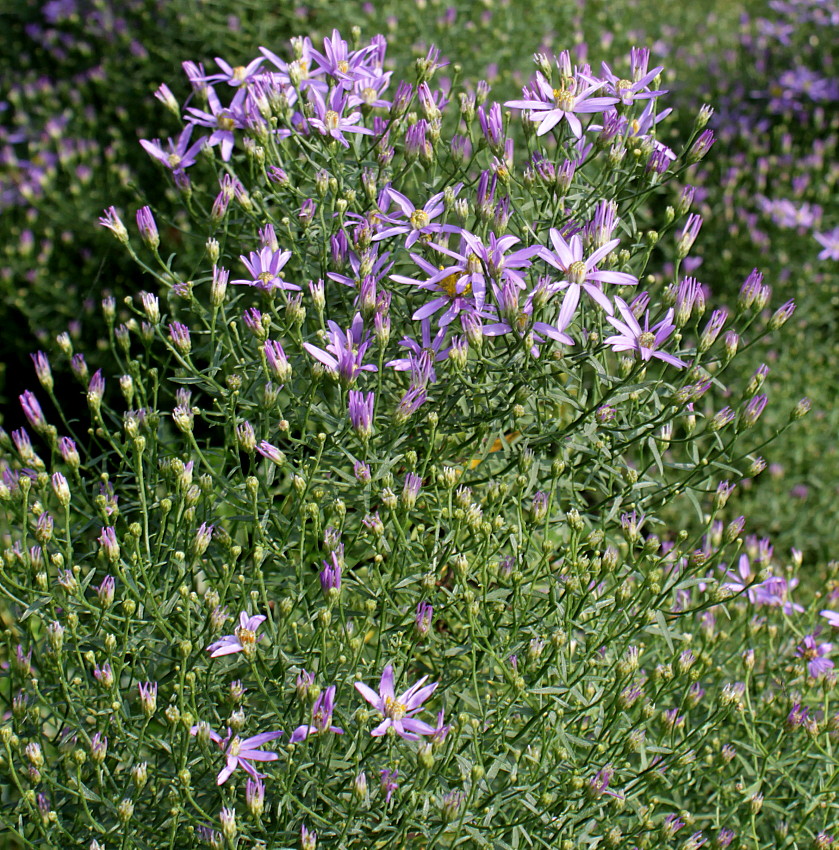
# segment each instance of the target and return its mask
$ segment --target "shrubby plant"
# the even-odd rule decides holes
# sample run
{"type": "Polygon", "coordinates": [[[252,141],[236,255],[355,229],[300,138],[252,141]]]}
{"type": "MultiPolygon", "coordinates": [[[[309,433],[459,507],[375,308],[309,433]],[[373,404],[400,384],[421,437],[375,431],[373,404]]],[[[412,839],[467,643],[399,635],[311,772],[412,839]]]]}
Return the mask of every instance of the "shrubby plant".
{"type": "MultiPolygon", "coordinates": [[[[693,211],[688,171],[714,144],[705,107],[685,143],[672,147],[657,138],[667,96],[644,48],[597,67],[539,53],[536,76],[516,99],[496,104],[485,82],[466,92],[443,84],[434,47],[409,74],[385,69],[386,39],[347,43],[336,30],[321,44],[297,38],[288,50],[263,48],[247,65],[186,66],[194,91],[179,135],[142,144],[183,199],[193,232],[207,234],[202,259],[184,262],[154,210],[106,211],[101,220],[143,273],[136,296],[101,304],[117,369],[92,371],[67,334],[58,337],[62,357],[32,356],[41,390],[20,397],[30,427],[2,437],[5,530],[2,587],[9,605],[2,774],[8,797],[2,823],[26,845],[107,847],[568,847],[835,846],[833,664],[827,631],[839,623],[836,600],[796,591],[801,554],[778,555],[726,506],[739,481],[764,466],[753,430],[767,405],[762,372],[740,388],[735,372],[740,356],[788,321],[794,304],[773,304],[758,272],[748,275],[734,310],[713,309],[711,291],[683,272],[703,219],[693,211]],[[90,414],[80,422],[64,415],[54,388],[62,373],[79,383],[90,414]]],[[[793,421],[808,412],[806,398],[786,414],[793,421]]]]}

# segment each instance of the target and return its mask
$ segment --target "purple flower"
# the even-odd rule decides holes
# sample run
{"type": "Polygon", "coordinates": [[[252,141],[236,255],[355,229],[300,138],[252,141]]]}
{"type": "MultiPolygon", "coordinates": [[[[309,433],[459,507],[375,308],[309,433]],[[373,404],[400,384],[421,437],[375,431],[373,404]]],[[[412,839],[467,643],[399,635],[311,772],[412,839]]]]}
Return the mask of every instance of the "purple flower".
{"type": "Polygon", "coordinates": [[[364,334],[363,321],[360,313],[357,313],[349,329],[345,332],[333,321],[328,322],[330,330],[328,343],[325,351],[308,343],[302,344],[307,352],[323,364],[346,385],[352,385],[360,371],[379,371],[374,364],[360,365],[370,344],[370,336],[364,334]]]}
{"type": "Polygon", "coordinates": [[[806,659],[809,675],[816,680],[828,672],[834,667],[834,662],[824,657],[833,650],[832,644],[828,642],[817,644],[813,635],[806,635],[796,651],[797,656],[806,659]]]}
{"type": "Polygon", "coordinates": [[[610,316],[615,312],[610,301],[601,290],[600,283],[610,283],[622,286],[637,285],[638,279],[627,273],[597,270],[596,265],[617,247],[619,239],[609,240],[585,259],[581,235],[575,234],[567,241],[558,229],[552,228],[549,232],[554,248],[553,252],[543,246],[540,253],[541,257],[552,266],[562,272],[564,278],[556,284],[560,288],[568,287],[568,297],[573,299],[571,303],[575,310],[581,289],[585,290],[603,309],[610,316]]]}
{"type": "Polygon", "coordinates": [[[308,92],[315,110],[315,117],[309,119],[309,123],[325,135],[329,136],[348,149],[349,143],[342,133],[346,132],[372,135],[374,131],[362,126],[356,126],[363,116],[358,111],[347,116],[341,115],[348,102],[341,88],[333,89],[326,102],[318,90],[312,87],[308,92]]]}
{"type": "Polygon", "coordinates": [[[234,144],[234,129],[241,129],[245,126],[242,108],[247,94],[246,87],[239,88],[229,107],[223,107],[213,88],[209,87],[207,91],[207,100],[211,111],[207,112],[193,107],[186,109],[190,115],[188,119],[191,123],[214,129],[205,143],[210,146],[221,145],[222,160],[226,162],[230,160],[234,144]]]}
{"type": "Polygon", "coordinates": [[[385,801],[387,805],[390,801],[393,794],[398,788],[398,784],[396,780],[398,773],[397,769],[392,770],[386,769],[380,770],[381,790],[385,795],[385,801]]]}
{"type": "Polygon", "coordinates": [[[194,736],[205,729],[210,739],[216,743],[225,753],[226,765],[219,773],[217,779],[218,786],[224,784],[239,766],[254,779],[262,779],[265,775],[258,772],[250,762],[255,761],[267,762],[276,760],[279,756],[274,752],[260,750],[261,745],[282,736],[282,731],[267,732],[245,739],[234,736],[230,727],[225,739],[204,724],[198,724],[191,727],[190,732],[194,736]]]}
{"type": "Polygon", "coordinates": [[[429,676],[425,676],[398,697],[394,696],[394,677],[392,665],[387,665],[382,673],[378,694],[362,682],[356,682],[355,687],[368,702],[386,718],[371,732],[371,736],[383,736],[391,726],[398,735],[407,740],[419,740],[419,735],[434,735],[435,729],[425,722],[415,719],[411,716],[420,711],[423,704],[438,687],[439,682],[422,687],[429,676]]]}
{"type": "Polygon", "coordinates": [[[246,85],[254,80],[260,75],[256,74],[265,58],[266,57],[260,57],[253,60],[246,66],[232,66],[222,58],[215,57],[216,64],[221,68],[222,72],[210,75],[204,76],[204,82],[224,81],[230,85],[236,87],[246,85]]]}
{"type": "Polygon", "coordinates": [[[261,615],[251,616],[245,611],[241,611],[239,618],[239,625],[235,629],[233,635],[227,635],[212,643],[206,649],[211,653],[210,657],[217,657],[242,652],[249,658],[253,653],[259,637],[256,633],[260,626],[268,617],[261,615]]]}
{"type": "Polygon", "coordinates": [[[417,632],[420,636],[424,636],[429,633],[433,619],[433,608],[429,602],[421,601],[417,607],[415,620],[415,624],[417,632]]]}
{"type": "Polygon", "coordinates": [[[322,561],[324,569],[319,574],[322,590],[327,597],[332,599],[339,595],[341,590],[342,567],[337,553],[334,550],[331,554],[331,563],[322,561]]]}
{"type": "Polygon", "coordinates": [[[349,390],[348,413],[353,428],[362,440],[367,440],[371,436],[374,410],[375,395],[372,391],[366,394],[360,391],[349,390]]]}
{"type": "Polygon", "coordinates": [[[338,727],[331,725],[336,687],[332,685],[319,694],[312,708],[313,725],[302,725],[296,728],[290,738],[290,743],[298,743],[304,740],[310,735],[330,731],[336,734],[343,734],[344,730],[338,727]]]}
{"type": "Polygon", "coordinates": [[[46,428],[48,424],[36,397],[29,389],[19,396],[20,402],[27,419],[34,429],[39,432],[46,428]]]}
{"type": "Polygon", "coordinates": [[[830,259],[835,261],[839,261],[839,226],[832,230],[824,233],[814,233],[815,239],[823,246],[823,250],[818,254],[818,259],[823,260],[830,259]]]}
{"type": "MultiPolygon", "coordinates": [[[[461,230],[458,226],[435,223],[433,220],[445,212],[442,192],[434,195],[426,203],[422,209],[418,209],[406,196],[390,187],[385,190],[389,200],[397,206],[399,210],[395,214],[383,217],[382,221],[392,225],[382,230],[373,237],[373,242],[401,234],[408,233],[404,244],[404,248],[410,248],[416,241],[425,237],[424,241],[428,241],[431,234],[439,232],[457,233],[461,230]]],[[[460,190],[462,183],[454,187],[455,195],[460,190]]]]}
{"type": "Polygon", "coordinates": [[[579,77],[564,77],[559,88],[553,88],[548,79],[538,71],[532,88],[526,87],[522,90],[525,98],[506,102],[505,106],[530,110],[530,120],[538,123],[537,136],[544,135],[565,118],[573,135],[579,139],[582,135],[582,125],[576,113],[589,114],[604,111],[607,107],[618,102],[617,97],[603,97],[593,98],[592,95],[603,86],[603,82],[579,77]]]}
{"type": "Polygon", "coordinates": [[[675,329],[673,322],[673,309],[669,309],[665,317],[651,328],[649,326],[649,315],[645,316],[643,329],[627,304],[617,296],[615,300],[624,321],[608,315],[607,319],[620,333],[606,338],[604,342],[618,352],[627,351],[636,351],[643,361],[649,361],[653,356],[679,368],[687,365],[683,360],[657,348],[670,336],[675,329]]]}
{"type": "Polygon", "coordinates": [[[822,610],[819,614],[827,619],[829,625],[835,628],[839,628],[839,612],[835,612],[830,610],[822,610]]]}
{"type": "Polygon", "coordinates": [[[248,279],[240,279],[232,281],[233,284],[253,286],[264,291],[269,291],[277,289],[300,291],[300,286],[284,281],[280,272],[292,255],[291,251],[276,251],[264,246],[259,252],[250,252],[247,258],[243,255],[239,257],[252,277],[248,279]]]}
{"type": "Polygon", "coordinates": [[[175,142],[170,137],[167,141],[169,152],[163,149],[159,140],[155,139],[151,141],[140,140],[140,144],[148,154],[157,160],[175,174],[182,174],[184,169],[194,164],[199,153],[206,143],[206,138],[203,137],[190,146],[189,144],[194,125],[188,124],[175,142]]]}

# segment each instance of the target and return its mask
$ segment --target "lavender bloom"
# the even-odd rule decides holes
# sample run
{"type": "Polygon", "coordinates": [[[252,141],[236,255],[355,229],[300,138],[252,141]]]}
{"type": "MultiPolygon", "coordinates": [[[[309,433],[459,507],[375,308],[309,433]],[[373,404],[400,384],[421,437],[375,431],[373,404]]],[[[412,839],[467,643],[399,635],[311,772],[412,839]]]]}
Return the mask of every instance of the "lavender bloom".
{"type": "Polygon", "coordinates": [[[398,789],[398,784],[395,779],[398,775],[398,770],[381,769],[380,773],[381,783],[381,790],[385,795],[385,802],[387,805],[390,801],[394,792],[398,789]]]}
{"type": "Polygon", "coordinates": [[[111,230],[117,240],[123,244],[127,244],[129,240],[128,233],[117,212],[115,207],[111,206],[104,211],[104,215],[99,218],[99,224],[111,230]]]}
{"type": "Polygon", "coordinates": [[[328,731],[338,734],[343,734],[344,730],[338,727],[331,725],[336,687],[332,685],[320,693],[312,708],[313,725],[302,725],[296,728],[290,738],[290,743],[298,743],[304,740],[310,735],[321,733],[328,731]]]}
{"type": "Polygon", "coordinates": [[[806,660],[809,674],[812,678],[817,679],[829,672],[834,666],[834,662],[825,657],[833,648],[831,643],[828,642],[817,644],[813,635],[806,635],[796,651],[797,656],[806,660]]]}
{"type": "Polygon", "coordinates": [[[406,508],[411,509],[415,504],[422,485],[422,478],[418,475],[408,472],[405,477],[401,499],[406,508]]]}
{"type": "Polygon", "coordinates": [[[254,779],[263,779],[265,775],[258,772],[250,762],[253,761],[264,762],[277,760],[278,755],[274,752],[258,749],[264,744],[281,736],[284,732],[278,731],[264,733],[244,739],[235,736],[228,727],[228,735],[224,738],[204,724],[196,724],[190,728],[190,733],[194,736],[205,730],[210,739],[217,744],[225,752],[226,764],[217,777],[217,784],[222,786],[239,766],[254,779]]]}
{"type": "Polygon", "coordinates": [[[432,383],[436,383],[436,373],[433,367],[433,363],[448,359],[450,347],[442,348],[446,335],[446,328],[441,328],[432,341],[430,331],[430,317],[425,317],[421,323],[421,343],[409,337],[405,337],[398,345],[410,352],[407,357],[398,358],[390,361],[384,365],[399,371],[415,371],[416,362],[424,353],[428,355],[428,379],[432,383]]]}
{"type": "Polygon", "coordinates": [[[249,658],[255,651],[256,643],[260,637],[256,633],[260,626],[268,617],[261,615],[251,616],[245,611],[241,611],[239,618],[239,625],[235,629],[233,635],[227,635],[212,643],[206,649],[211,653],[210,657],[217,657],[242,652],[249,658]]]}
{"type": "Polygon", "coordinates": [[[137,211],[136,216],[136,222],[142,238],[146,245],[153,250],[157,250],[160,242],[157,226],[152,212],[150,206],[144,206],[137,211]]]}
{"type": "Polygon", "coordinates": [[[411,716],[420,711],[423,704],[438,687],[439,682],[422,687],[429,676],[425,676],[398,697],[394,696],[394,677],[392,664],[384,668],[380,682],[378,694],[362,682],[356,682],[355,687],[359,692],[385,719],[370,734],[375,737],[383,736],[391,726],[398,735],[407,740],[419,740],[419,735],[433,735],[436,730],[428,724],[411,716]]]}
{"type": "Polygon", "coordinates": [[[835,628],[839,628],[839,612],[835,612],[831,610],[825,610],[820,611],[820,615],[826,618],[829,625],[835,628]]]}
{"type": "Polygon", "coordinates": [[[256,252],[250,252],[247,258],[243,255],[239,257],[248,270],[251,276],[249,279],[240,279],[232,281],[233,284],[253,286],[264,291],[270,291],[276,289],[300,291],[300,287],[285,281],[279,273],[291,257],[291,251],[276,251],[267,246],[256,252]]]}
{"type": "Polygon", "coordinates": [[[341,588],[342,570],[340,561],[338,556],[334,550],[331,554],[331,563],[322,561],[324,569],[319,574],[320,582],[322,590],[327,597],[331,600],[335,598],[340,594],[341,588]]]}
{"type": "MultiPolygon", "coordinates": [[[[442,232],[457,233],[462,229],[453,225],[432,222],[445,211],[442,192],[434,195],[426,203],[422,209],[418,209],[406,196],[390,187],[385,190],[387,198],[397,206],[402,215],[396,214],[383,217],[382,221],[392,224],[372,237],[374,242],[404,233],[408,234],[404,244],[405,249],[409,248],[418,240],[428,241],[432,233],[442,232]]],[[[455,195],[461,189],[461,183],[454,187],[455,195]]]]}
{"type": "Polygon", "coordinates": [[[27,390],[19,396],[20,403],[28,421],[35,430],[39,432],[43,431],[48,425],[36,396],[32,392],[27,390]]]}
{"type": "Polygon", "coordinates": [[[325,351],[308,343],[302,344],[307,352],[323,364],[346,385],[352,385],[360,371],[379,371],[374,364],[361,365],[364,356],[370,344],[370,336],[364,334],[363,322],[360,312],[354,318],[350,328],[345,332],[333,321],[327,322],[330,329],[329,337],[330,341],[325,351]]]}
{"type": "Polygon", "coordinates": [[[573,135],[579,139],[582,135],[582,125],[576,113],[587,114],[602,112],[609,106],[618,102],[617,97],[603,97],[593,98],[592,95],[604,85],[601,81],[586,80],[565,76],[560,88],[554,89],[548,80],[541,72],[537,72],[532,89],[527,87],[523,89],[524,99],[505,102],[505,106],[521,109],[528,109],[530,120],[540,123],[535,134],[539,136],[544,135],[562,120],[566,120],[573,135]]]}
{"type": "Polygon", "coordinates": [[[317,842],[317,833],[308,829],[305,824],[301,824],[301,850],[316,850],[317,842]]]}
{"type": "Polygon", "coordinates": [[[361,112],[355,112],[347,116],[341,115],[347,104],[347,99],[342,89],[336,88],[328,95],[328,99],[325,103],[320,92],[313,88],[309,90],[310,99],[315,110],[315,117],[309,119],[309,123],[320,131],[322,135],[326,135],[337,141],[345,147],[349,149],[349,142],[342,134],[346,132],[373,135],[373,130],[360,126],[356,126],[362,118],[361,112]]]}
{"type": "Polygon", "coordinates": [[[151,141],[141,139],[140,144],[147,153],[175,174],[183,174],[184,170],[195,163],[198,155],[206,143],[206,138],[202,137],[190,146],[190,141],[194,126],[193,124],[188,124],[175,142],[170,137],[167,141],[169,152],[163,149],[159,140],[155,139],[151,141]]]}
{"type": "Polygon", "coordinates": [[[549,232],[554,248],[553,252],[543,246],[539,255],[552,266],[563,273],[564,279],[557,284],[561,289],[567,287],[575,310],[581,289],[585,290],[604,310],[610,317],[615,309],[600,288],[601,283],[610,283],[622,286],[637,285],[638,279],[629,274],[609,271],[597,271],[596,264],[606,257],[619,243],[618,239],[608,241],[584,260],[582,238],[575,233],[567,242],[559,230],[552,228],[549,232]]]}
{"type": "Polygon", "coordinates": [[[220,67],[222,72],[210,75],[204,76],[204,82],[210,82],[223,81],[234,87],[245,86],[257,79],[259,75],[257,72],[266,57],[259,57],[253,60],[246,66],[232,66],[222,58],[215,57],[216,64],[220,67]]]}
{"type": "Polygon", "coordinates": [[[240,88],[227,108],[222,106],[215,91],[210,86],[207,90],[208,104],[211,111],[207,112],[193,107],[186,109],[189,114],[188,121],[214,130],[206,140],[206,144],[210,146],[221,145],[222,160],[226,162],[230,160],[234,144],[234,135],[233,130],[245,128],[242,109],[247,92],[245,88],[240,88]]]}
{"type": "Polygon", "coordinates": [[[607,319],[620,333],[606,338],[604,342],[618,352],[627,351],[636,351],[644,362],[654,357],[679,368],[687,365],[683,360],[657,348],[670,336],[675,329],[673,322],[673,312],[672,307],[662,320],[650,328],[649,323],[649,314],[645,317],[643,329],[626,303],[619,296],[615,300],[624,321],[608,315],[607,319]]]}
{"type": "Polygon", "coordinates": [[[157,705],[158,684],[155,682],[147,682],[143,683],[138,683],[138,688],[143,712],[146,717],[151,717],[155,712],[157,705]]]}
{"type": "Polygon", "coordinates": [[[646,87],[663,71],[663,66],[657,66],[651,71],[646,71],[649,58],[649,50],[633,48],[631,54],[631,60],[633,80],[621,79],[616,76],[605,62],[601,63],[601,69],[605,78],[605,88],[608,93],[618,98],[622,105],[627,106],[637,100],[652,99],[666,93],[666,90],[651,91],[646,87]]]}
{"type": "Polygon", "coordinates": [[[348,412],[352,426],[361,439],[366,441],[372,433],[375,395],[372,391],[365,395],[362,391],[349,390],[348,412]]]}
{"type": "Polygon", "coordinates": [[[818,255],[818,260],[823,260],[830,259],[835,261],[839,261],[839,226],[832,230],[824,233],[814,233],[814,237],[824,249],[818,255]]]}
{"type": "Polygon", "coordinates": [[[429,602],[421,601],[417,607],[415,621],[415,626],[418,634],[422,637],[426,636],[429,632],[433,621],[433,608],[429,602]]]}

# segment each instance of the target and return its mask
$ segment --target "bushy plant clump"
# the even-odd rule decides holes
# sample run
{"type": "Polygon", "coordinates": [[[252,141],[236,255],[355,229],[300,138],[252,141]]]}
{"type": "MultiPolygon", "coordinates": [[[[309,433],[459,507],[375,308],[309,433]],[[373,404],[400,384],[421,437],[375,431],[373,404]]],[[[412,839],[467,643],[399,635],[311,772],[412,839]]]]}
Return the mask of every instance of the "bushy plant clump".
{"type": "MultiPolygon", "coordinates": [[[[201,259],[184,260],[153,210],[106,211],[101,220],[142,271],[142,292],[102,304],[116,369],[92,371],[68,334],[58,337],[61,358],[32,357],[41,390],[20,397],[29,428],[2,436],[5,543],[0,584],[8,601],[6,716],[0,731],[5,828],[29,845],[109,847],[725,847],[830,846],[836,818],[832,647],[822,632],[839,624],[836,600],[795,592],[801,554],[775,555],[770,539],[753,539],[726,503],[742,477],[755,477],[764,465],[753,429],[768,405],[761,374],[741,387],[735,368],[745,352],[789,321],[794,304],[774,305],[758,271],[747,276],[735,310],[713,309],[710,292],[682,270],[703,222],[691,209],[693,189],[671,189],[713,145],[704,107],[689,139],[672,149],[656,137],[667,96],[644,48],[599,68],[540,53],[535,78],[502,108],[485,82],[466,92],[444,84],[434,47],[408,74],[385,69],[386,39],[347,43],[336,30],[321,44],[300,38],[286,51],[265,48],[246,65],[186,66],[194,90],[182,130],[168,142],[146,137],[142,146],[181,194],[193,233],[204,233],[201,259]],[[79,383],[89,411],[83,422],[65,416],[54,390],[61,374],[79,383]]],[[[805,398],[785,414],[791,422],[808,412],[805,398]]]]}
{"type": "MultiPolygon", "coordinates": [[[[717,109],[710,122],[728,156],[707,159],[696,172],[696,204],[706,222],[697,244],[702,263],[694,272],[701,279],[717,279],[733,301],[740,275],[747,274],[756,255],[762,254],[761,271],[777,291],[795,299],[798,309],[783,346],[767,345],[755,349],[754,368],[764,364],[779,392],[792,402],[803,385],[812,399],[814,415],[766,456],[769,463],[765,485],[753,490],[742,488],[735,498],[738,508],[780,543],[802,547],[808,562],[824,564],[835,558],[834,535],[839,464],[835,436],[839,423],[834,399],[839,359],[836,271],[839,260],[839,232],[835,201],[838,173],[834,155],[839,137],[839,84],[835,32],[839,6],[834,2],[776,1],[741,19],[736,50],[723,51],[707,31],[701,40],[710,46],[711,73],[703,73],[701,91],[717,109]]],[[[679,63],[707,71],[706,55],[684,50],[679,63]]],[[[765,437],[780,424],[772,410],[757,428],[765,437]]],[[[697,96],[689,87],[681,92],[686,99],[697,96]]]]}

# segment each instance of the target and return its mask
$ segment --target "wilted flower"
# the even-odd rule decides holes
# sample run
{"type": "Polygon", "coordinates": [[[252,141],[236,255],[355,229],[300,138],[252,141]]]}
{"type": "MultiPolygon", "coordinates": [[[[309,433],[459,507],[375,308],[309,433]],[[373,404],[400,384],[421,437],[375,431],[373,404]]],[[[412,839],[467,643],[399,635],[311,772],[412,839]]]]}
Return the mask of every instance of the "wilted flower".
{"type": "Polygon", "coordinates": [[[261,615],[251,616],[245,611],[241,611],[239,618],[239,624],[236,628],[233,635],[227,635],[212,643],[206,649],[211,653],[211,657],[217,657],[242,652],[247,656],[252,655],[259,637],[256,633],[259,627],[268,617],[261,615]]]}

